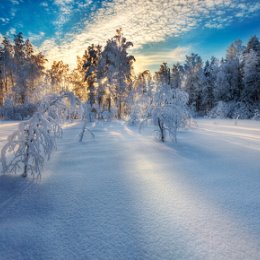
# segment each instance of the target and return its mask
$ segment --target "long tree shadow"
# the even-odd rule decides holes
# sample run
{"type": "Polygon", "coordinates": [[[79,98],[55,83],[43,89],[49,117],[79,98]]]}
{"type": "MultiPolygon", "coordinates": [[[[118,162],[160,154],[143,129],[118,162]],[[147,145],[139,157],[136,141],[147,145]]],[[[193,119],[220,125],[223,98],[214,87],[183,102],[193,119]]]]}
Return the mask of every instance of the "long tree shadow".
{"type": "Polygon", "coordinates": [[[21,195],[23,193],[32,185],[33,185],[34,181],[29,178],[23,178],[20,176],[16,175],[12,175],[6,174],[8,175],[0,175],[0,215],[4,207],[4,206],[8,204],[17,197],[21,195]]]}

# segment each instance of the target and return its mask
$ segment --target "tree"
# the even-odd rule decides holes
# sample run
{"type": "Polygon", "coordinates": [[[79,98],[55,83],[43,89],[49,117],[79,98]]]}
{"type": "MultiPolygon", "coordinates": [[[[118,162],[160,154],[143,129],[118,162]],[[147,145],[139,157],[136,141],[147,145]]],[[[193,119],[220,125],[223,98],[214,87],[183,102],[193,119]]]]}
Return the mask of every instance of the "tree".
{"type": "Polygon", "coordinates": [[[24,49],[25,45],[23,37],[23,35],[20,31],[18,34],[14,36],[14,66],[15,84],[13,87],[14,97],[15,103],[19,104],[23,104],[28,101],[26,100],[27,88],[26,79],[27,81],[28,72],[26,69],[26,57],[24,49]]]}
{"type": "Polygon", "coordinates": [[[13,51],[14,53],[13,47],[10,41],[5,37],[4,38],[0,52],[0,67],[1,73],[0,78],[1,76],[2,97],[2,104],[5,96],[9,96],[12,92],[12,88],[14,87],[14,70],[13,51]]]}
{"type": "Polygon", "coordinates": [[[4,53],[3,49],[0,44],[0,106],[3,106],[4,102],[4,66],[3,53],[4,53]]]}
{"type": "Polygon", "coordinates": [[[11,96],[15,104],[21,105],[29,103],[35,101],[35,94],[38,87],[42,79],[44,67],[46,60],[42,53],[35,54],[32,45],[28,39],[24,41],[23,35],[21,32],[14,36],[14,46],[5,38],[3,42],[2,61],[2,74],[4,81],[5,95],[11,96]]]}
{"type": "Polygon", "coordinates": [[[244,50],[245,53],[249,53],[252,49],[253,50],[257,53],[259,54],[260,50],[260,43],[259,39],[255,36],[254,36],[250,38],[245,49],[244,50]]]}
{"type": "Polygon", "coordinates": [[[260,99],[259,91],[260,87],[259,85],[260,79],[259,80],[260,76],[258,69],[258,59],[257,54],[252,48],[249,53],[245,53],[244,60],[244,66],[243,70],[244,76],[243,78],[244,82],[244,86],[245,86],[242,93],[242,101],[251,104],[257,103],[260,99]]]}
{"type": "Polygon", "coordinates": [[[243,98],[245,95],[245,91],[246,93],[248,88],[251,89],[253,84],[254,85],[255,85],[254,97],[254,101],[257,103],[260,99],[260,43],[259,39],[255,36],[253,36],[249,40],[244,52],[244,76],[245,90],[243,94],[243,98]],[[250,72],[250,71],[250,66],[252,70],[252,72],[250,72]]]}
{"type": "Polygon", "coordinates": [[[74,94],[79,97],[81,101],[86,101],[87,99],[87,82],[84,80],[85,76],[85,71],[83,67],[83,66],[85,62],[85,57],[84,55],[81,59],[78,55],[77,58],[77,65],[75,69],[73,69],[69,76],[69,82],[72,87],[74,94]]]}
{"type": "Polygon", "coordinates": [[[163,143],[165,140],[168,135],[172,140],[177,141],[177,131],[182,127],[186,126],[189,115],[187,107],[188,99],[188,94],[180,89],[175,89],[171,88],[169,84],[163,84],[158,86],[158,88],[155,94],[152,106],[152,117],[153,123],[157,128],[159,134],[159,138],[163,143]]]}
{"type": "Polygon", "coordinates": [[[104,81],[106,88],[104,91],[108,97],[109,109],[112,102],[111,99],[113,99],[117,107],[117,115],[118,119],[121,119],[127,109],[126,107],[127,105],[126,99],[131,89],[131,85],[133,82],[133,62],[135,61],[134,56],[128,55],[127,51],[129,47],[133,46],[133,43],[126,41],[126,39],[123,35],[121,29],[118,29],[115,36],[112,39],[108,40],[106,45],[103,51],[102,50],[99,66],[99,81],[104,81]]]}
{"type": "Polygon", "coordinates": [[[68,64],[64,64],[63,61],[54,61],[51,67],[47,72],[47,76],[48,80],[50,83],[52,88],[52,92],[54,93],[58,93],[62,91],[68,90],[67,88],[67,84],[69,80],[69,66],[68,64]]]}
{"type": "Polygon", "coordinates": [[[188,93],[189,97],[189,101],[188,104],[193,110],[193,111],[197,112],[201,111],[202,95],[202,90],[204,82],[203,67],[202,69],[203,63],[201,57],[197,54],[192,53],[190,56],[186,56],[186,60],[184,66],[185,77],[184,82],[184,90],[188,93]]]}
{"type": "Polygon", "coordinates": [[[225,68],[225,72],[227,75],[228,86],[230,94],[229,95],[231,100],[239,101],[239,100],[241,96],[241,92],[243,88],[242,73],[242,56],[244,48],[244,46],[242,46],[242,41],[238,40],[233,43],[230,46],[227,51],[226,57],[225,68]]]}
{"type": "Polygon", "coordinates": [[[88,47],[87,51],[85,53],[85,62],[83,66],[83,67],[85,71],[85,75],[84,79],[87,83],[88,95],[88,103],[89,103],[92,110],[94,109],[93,106],[98,103],[97,97],[98,93],[97,86],[98,88],[97,79],[97,71],[100,57],[101,53],[101,46],[92,44],[92,45],[88,47]]]}
{"type": "Polygon", "coordinates": [[[160,70],[157,72],[155,74],[156,81],[157,81],[163,84],[167,84],[170,85],[171,83],[171,78],[170,69],[167,64],[167,63],[164,62],[164,63],[160,65],[160,70]]]}
{"type": "Polygon", "coordinates": [[[152,76],[149,70],[147,70],[139,74],[133,85],[132,91],[129,95],[128,102],[130,108],[130,112],[128,121],[130,125],[135,125],[139,124],[140,125],[149,118],[151,117],[150,109],[153,98],[153,88],[154,84],[152,80],[152,76]]]}
{"type": "Polygon", "coordinates": [[[172,70],[171,81],[170,85],[171,83],[172,88],[179,89],[181,89],[182,85],[182,80],[184,72],[183,66],[178,63],[176,64],[174,64],[172,70]]]}
{"type": "Polygon", "coordinates": [[[214,90],[214,86],[215,84],[218,71],[218,60],[214,57],[212,57],[210,61],[206,61],[204,69],[204,82],[202,90],[202,98],[201,103],[202,109],[206,115],[211,109],[212,109],[215,103],[214,90]]]}

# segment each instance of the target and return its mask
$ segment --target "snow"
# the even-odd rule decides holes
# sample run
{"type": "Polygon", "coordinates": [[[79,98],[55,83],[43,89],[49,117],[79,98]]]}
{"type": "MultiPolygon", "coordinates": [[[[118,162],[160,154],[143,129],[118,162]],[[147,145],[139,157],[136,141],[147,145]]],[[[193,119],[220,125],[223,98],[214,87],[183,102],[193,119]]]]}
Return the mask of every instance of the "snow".
{"type": "MultiPolygon", "coordinates": [[[[163,144],[155,140],[149,127],[140,134],[135,127],[129,127],[122,122],[98,123],[93,130],[96,139],[87,139],[82,143],[77,142],[81,127],[78,123],[68,124],[65,129],[63,139],[58,141],[58,150],[44,168],[41,180],[32,180],[8,175],[0,176],[0,259],[148,259],[260,259],[260,122],[236,120],[208,120],[200,119],[196,128],[180,132],[177,144],[167,143],[163,144]]],[[[4,144],[3,140],[17,126],[15,122],[5,122],[0,124],[0,147],[4,144]]]]}

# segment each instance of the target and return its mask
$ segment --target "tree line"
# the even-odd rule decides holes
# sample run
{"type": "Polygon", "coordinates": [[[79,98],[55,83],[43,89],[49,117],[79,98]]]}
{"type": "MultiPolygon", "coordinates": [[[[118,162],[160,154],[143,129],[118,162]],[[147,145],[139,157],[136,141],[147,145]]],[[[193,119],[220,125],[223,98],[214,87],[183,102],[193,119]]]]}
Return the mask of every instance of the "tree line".
{"type": "Polygon", "coordinates": [[[108,40],[104,47],[93,44],[87,47],[82,57],[77,57],[77,67],[71,70],[69,66],[61,61],[54,61],[50,68],[46,68],[47,60],[41,52],[36,54],[32,45],[29,40],[24,40],[22,32],[15,35],[12,43],[6,36],[0,45],[0,107],[2,107],[2,117],[11,117],[22,112],[13,113],[15,107],[32,111],[44,95],[52,93],[57,94],[63,91],[71,91],[83,101],[87,103],[93,116],[97,118],[109,118],[128,119],[133,122],[151,115],[148,110],[154,103],[158,94],[167,88],[176,93],[176,89],[187,94],[187,105],[191,113],[195,116],[212,116],[249,118],[260,117],[260,42],[256,36],[251,37],[245,47],[239,39],[232,43],[227,50],[225,57],[220,60],[214,57],[204,62],[198,54],[188,54],[183,64],[178,63],[171,66],[164,62],[156,73],[152,73],[147,70],[135,76],[134,69],[135,57],[128,54],[129,48],[133,46],[132,42],[126,40],[121,29],[118,29],[114,37],[108,40]]]}

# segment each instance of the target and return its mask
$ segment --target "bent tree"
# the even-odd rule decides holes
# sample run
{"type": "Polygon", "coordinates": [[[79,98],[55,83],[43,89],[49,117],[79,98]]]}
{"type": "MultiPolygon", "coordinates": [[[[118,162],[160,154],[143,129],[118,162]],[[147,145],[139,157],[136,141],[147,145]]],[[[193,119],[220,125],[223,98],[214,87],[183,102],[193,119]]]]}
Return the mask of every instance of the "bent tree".
{"type": "Polygon", "coordinates": [[[51,95],[46,97],[40,104],[37,112],[27,121],[20,123],[18,130],[9,136],[7,142],[2,149],[1,154],[1,160],[4,173],[21,173],[24,178],[30,173],[33,176],[39,177],[45,161],[49,159],[52,153],[56,148],[56,139],[62,136],[62,131],[61,124],[62,120],[71,116],[74,116],[76,107],[80,111],[81,105],[80,101],[70,92],[65,92],[59,95],[51,95]]]}

